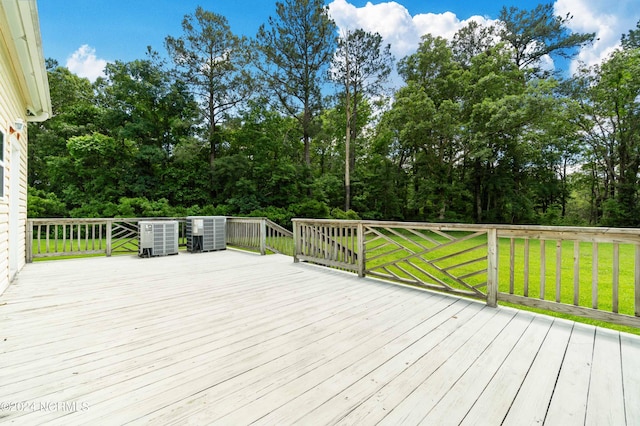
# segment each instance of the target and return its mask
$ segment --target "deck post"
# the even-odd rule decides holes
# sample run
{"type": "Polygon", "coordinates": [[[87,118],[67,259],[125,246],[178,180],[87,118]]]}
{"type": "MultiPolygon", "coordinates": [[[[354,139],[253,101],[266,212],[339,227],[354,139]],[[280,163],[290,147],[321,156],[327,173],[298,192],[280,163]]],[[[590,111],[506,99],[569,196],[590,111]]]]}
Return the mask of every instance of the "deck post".
{"type": "Polygon", "coordinates": [[[260,229],[260,254],[264,256],[265,254],[266,256],[266,220],[265,218],[261,218],[259,223],[260,229]]]}
{"type": "Polygon", "coordinates": [[[31,219],[27,219],[26,224],[26,246],[25,259],[26,263],[33,263],[33,223],[31,219]]]}
{"type": "Polygon", "coordinates": [[[294,248],[293,253],[294,263],[298,263],[299,261],[298,255],[300,252],[300,235],[299,224],[294,220],[292,221],[294,248]]]}
{"type": "Polygon", "coordinates": [[[358,244],[357,253],[357,260],[358,276],[361,278],[365,277],[365,243],[364,226],[362,222],[363,221],[359,221],[357,227],[357,246],[358,244]]]}
{"type": "Polygon", "coordinates": [[[106,256],[110,258],[112,251],[112,229],[113,221],[111,220],[107,220],[106,225],[106,256]]]}
{"type": "Polygon", "coordinates": [[[487,305],[491,307],[497,307],[498,285],[498,253],[497,228],[489,228],[487,231],[487,305]]]}

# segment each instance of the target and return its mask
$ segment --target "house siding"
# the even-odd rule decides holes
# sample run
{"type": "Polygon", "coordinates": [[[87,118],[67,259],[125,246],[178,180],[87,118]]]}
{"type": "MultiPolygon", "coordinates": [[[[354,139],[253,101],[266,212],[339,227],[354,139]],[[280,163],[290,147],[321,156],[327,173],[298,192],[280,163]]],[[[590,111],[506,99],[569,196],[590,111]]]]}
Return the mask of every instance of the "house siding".
{"type": "Polygon", "coordinates": [[[3,157],[4,161],[4,175],[3,180],[0,184],[3,188],[3,195],[0,199],[0,295],[8,286],[12,278],[11,274],[20,270],[25,264],[26,229],[27,209],[27,122],[25,102],[18,90],[19,83],[16,77],[14,65],[11,61],[8,48],[5,39],[0,36],[0,129],[4,135],[3,157]],[[11,181],[14,167],[19,168],[19,187],[17,200],[12,200],[11,181]],[[18,209],[17,230],[11,231],[9,226],[11,209],[10,203],[18,202],[18,209]],[[11,239],[17,244],[16,270],[10,271],[9,256],[11,239]],[[9,132],[17,118],[21,118],[25,123],[19,138],[9,132]],[[19,144],[19,164],[12,164],[12,154],[16,148],[15,144],[19,144]],[[17,232],[16,238],[10,238],[10,232],[17,232]]]}

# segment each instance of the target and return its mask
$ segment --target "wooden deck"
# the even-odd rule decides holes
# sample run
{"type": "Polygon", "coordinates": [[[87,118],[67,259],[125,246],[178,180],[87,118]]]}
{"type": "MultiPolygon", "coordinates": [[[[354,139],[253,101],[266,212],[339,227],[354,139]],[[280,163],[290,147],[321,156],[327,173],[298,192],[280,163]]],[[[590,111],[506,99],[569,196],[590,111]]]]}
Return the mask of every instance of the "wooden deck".
{"type": "Polygon", "coordinates": [[[290,257],[253,255],[229,250],[220,252],[142,259],[130,256],[34,263],[27,266],[0,300],[0,422],[23,424],[246,424],[382,424],[583,425],[640,425],[640,337],[505,308],[490,308],[481,303],[380,282],[306,264],[294,264],[290,257]]]}

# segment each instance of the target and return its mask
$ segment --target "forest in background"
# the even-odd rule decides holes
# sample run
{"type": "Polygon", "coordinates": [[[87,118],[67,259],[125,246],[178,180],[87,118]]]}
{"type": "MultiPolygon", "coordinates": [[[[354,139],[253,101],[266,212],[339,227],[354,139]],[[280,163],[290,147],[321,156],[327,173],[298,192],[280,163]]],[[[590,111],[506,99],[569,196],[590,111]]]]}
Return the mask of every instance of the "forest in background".
{"type": "Polygon", "coordinates": [[[484,26],[471,22],[450,41],[426,34],[415,54],[395,59],[379,34],[358,30],[339,33],[321,0],[283,0],[252,40],[233,34],[224,16],[199,8],[182,20],[183,34],[165,37],[164,55],[149,47],[144,59],[107,64],[104,77],[92,83],[47,59],[53,114],[46,123],[29,123],[28,217],[136,217],[199,215],[265,216],[287,227],[292,217],[486,223],[611,226],[640,226],[639,185],[640,155],[640,25],[621,36],[622,46],[601,65],[583,68],[569,78],[544,66],[550,59],[570,58],[595,35],[570,33],[566,25],[571,18],[554,16],[552,3],[527,10],[505,6],[500,15],[500,25],[484,26]],[[403,81],[393,87],[394,69],[403,81]]]}

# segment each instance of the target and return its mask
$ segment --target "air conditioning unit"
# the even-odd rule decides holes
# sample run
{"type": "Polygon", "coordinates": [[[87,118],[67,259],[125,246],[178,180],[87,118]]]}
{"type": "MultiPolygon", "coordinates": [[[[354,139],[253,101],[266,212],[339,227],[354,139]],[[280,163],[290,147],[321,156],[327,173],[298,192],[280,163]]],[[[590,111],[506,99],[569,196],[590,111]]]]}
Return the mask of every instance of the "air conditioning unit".
{"type": "Polygon", "coordinates": [[[179,225],[177,221],[139,221],[139,257],[146,257],[173,255],[178,254],[179,225]]]}
{"type": "Polygon", "coordinates": [[[192,253],[199,252],[206,252],[226,249],[226,216],[190,216],[186,218],[186,229],[187,251],[192,253]]]}

